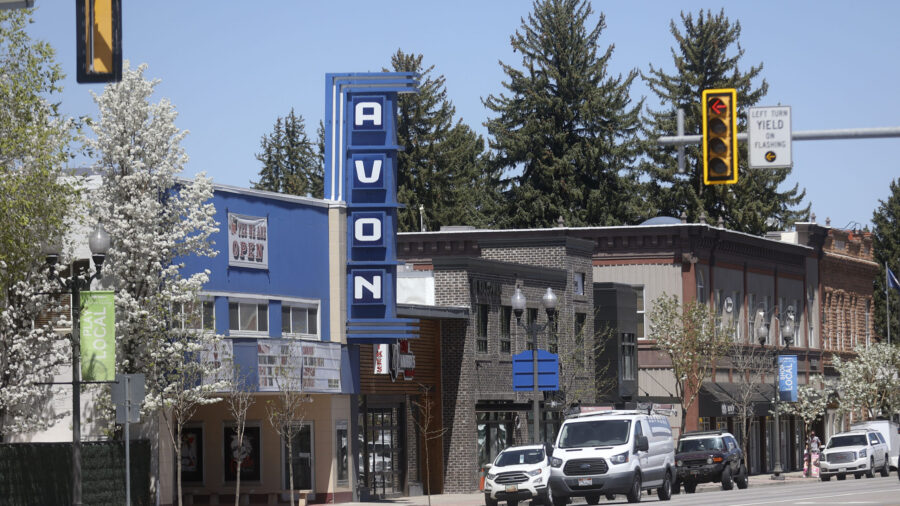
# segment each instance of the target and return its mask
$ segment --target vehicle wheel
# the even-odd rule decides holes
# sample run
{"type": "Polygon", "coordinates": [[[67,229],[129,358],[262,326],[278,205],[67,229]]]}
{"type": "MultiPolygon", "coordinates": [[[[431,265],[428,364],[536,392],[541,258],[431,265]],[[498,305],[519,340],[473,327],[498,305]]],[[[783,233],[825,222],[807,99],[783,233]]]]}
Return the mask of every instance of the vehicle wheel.
{"type": "Polygon", "coordinates": [[[870,464],[869,468],[865,473],[866,477],[869,478],[873,478],[874,476],[875,469],[874,468],[874,457],[870,457],[870,464]]]}
{"type": "Polygon", "coordinates": [[[846,479],[846,475],[845,474],[841,474],[837,475],[837,481],[842,481],[846,479]]]}
{"type": "Polygon", "coordinates": [[[498,505],[498,501],[496,499],[492,499],[490,495],[491,494],[485,494],[485,505],[488,506],[496,506],[498,505]]]}
{"type": "Polygon", "coordinates": [[[737,485],[738,489],[748,489],[748,473],[746,467],[741,463],[740,474],[734,480],[737,485]]]}
{"type": "Polygon", "coordinates": [[[547,488],[547,492],[544,498],[543,504],[546,506],[553,506],[554,504],[554,500],[552,492],[552,488],[548,484],[547,488]]]}
{"type": "Polygon", "coordinates": [[[671,475],[669,471],[667,471],[664,478],[662,485],[656,490],[660,501],[667,501],[671,499],[672,493],[672,482],[671,475]]]}
{"type": "Polygon", "coordinates": [[[516,500],[508,500],[507,503],[508,506],[518,506],[518,501],[516,500]]]}
{"type": "Polygon", "coordinates": [[[585,497],[587,504],[592,505],[597,505],[599,502],[600,495],[589,495],[585,497]]]}
{"type": "Polygon", "coordinates": [[[569,502],[567,498],[565,497],[555,497],[554,495],[553,500],[553,506],[566,506],[569,502]]]}
{"type": "Polygon", "coordinates": [[[723,490],[731,490],[733,487],[733,482],[730,467],[726,466],[723,470],[721,476],[721,485],[723,490]]]}
{"type": "Polygon", "coordinates": [[[890,472],[889,460],[889,456],[885,456],[885,461],[883,466],[880,471],[881,476],[884,477],[888,477],[890,472]]]}
{"type": "Polygon", "coordinates": [[[686,493],[691,494],[695,493],[697,484],[692,482],[685,482],[684,484],[684,488],[686,493]]]}
{"type": "Polygon", "coordinates": [[[820,480],[825,482],[830,481],[831,477],[830,475],[820,475],[820,480]]]}
{"type": "Polygon", "coordinates": [[[606,494],[605,495],[606,499],[612,501],[616,499],[616,494],[608,493],[606,494]]]}
{"type": "Polygon", "coordinates": [[[630,491],[625,495],[629,503],[637,503],[641,501],[642,493],[642,482],[640,473],[635,473],[630,491]]]}
{"type": "Polygon", "coordinates": [[[862,474],[858,473],[854,473],[854,478],[857,479],[857,480],[862,478],[862,474]]]}

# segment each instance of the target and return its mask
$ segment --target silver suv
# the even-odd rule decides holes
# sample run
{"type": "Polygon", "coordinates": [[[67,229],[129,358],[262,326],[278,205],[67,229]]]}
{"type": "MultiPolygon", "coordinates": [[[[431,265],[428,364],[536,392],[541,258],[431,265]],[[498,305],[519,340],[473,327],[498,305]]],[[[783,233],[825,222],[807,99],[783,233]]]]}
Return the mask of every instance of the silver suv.
{"type": "Polygon", "coordinates": [[[829,481],[833,475],[839,480],[844,480],[848,474],[853,474],[857,480],[864,474],[868,477],[873,477],[876,469],[885,477],[889,475],[890,458],[887,445],[883,437],[878,431],[870,429],[857,429],[833,435],[829,440],[820,458],[820,480],[829,481]]]}

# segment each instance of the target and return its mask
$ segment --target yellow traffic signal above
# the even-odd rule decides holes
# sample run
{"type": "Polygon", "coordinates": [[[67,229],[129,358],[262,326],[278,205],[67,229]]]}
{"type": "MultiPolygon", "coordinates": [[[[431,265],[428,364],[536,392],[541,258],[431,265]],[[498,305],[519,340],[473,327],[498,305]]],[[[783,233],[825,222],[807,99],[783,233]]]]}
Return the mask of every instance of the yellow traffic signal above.
{"type": "Polygon", "coordinates": [[[76,78],[79,83],[115,82],[121,81],[122,57],[122,23],[121,0],[76,0],[77,66],[76,78]]]}
{"type": "Polygon", "coordinates": [[[710,185],[719,184],[735,184],[738,179],[737,120],[736,109],[736,89],[710,89],[702,91],[703,157],[703,172],[704,184],[710,185]]]}

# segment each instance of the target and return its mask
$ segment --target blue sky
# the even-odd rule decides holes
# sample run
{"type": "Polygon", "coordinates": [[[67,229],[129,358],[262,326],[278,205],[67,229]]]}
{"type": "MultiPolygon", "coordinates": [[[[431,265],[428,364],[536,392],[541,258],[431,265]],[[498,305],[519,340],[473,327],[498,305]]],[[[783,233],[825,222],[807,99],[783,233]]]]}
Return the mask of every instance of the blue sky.
{"type": "MultiPolygon", "coordinates": [[[[452,2],[402,1],[295,1],[235,2],[202,0],[123,1],[123,45],[125,58],[135,64],[148,63],[147,77],[162,79],[157,98],[168,97],[179,111],[178,127],[191,131],[183,144],[190,158],[186,175],[204,171],[219,183],[247,187],[261,168],[255,157],[261,137],[292,108],[304,118],[311,138],[324,112],[324,76],[326,72],[381,71],[396,50],[423,54],[425,63],[446,77],[446,88],[460,118],[484,136],[488,135],[482,124],[489,116],[480,99],[501,92],[504,75],[498,62],[520,66],[508,40],[531,10],[531,1],[459,0],[452,2]]],[[[727,16],[742,23],[743,69],[764,62],[763,76],[769,82],[769,92],[760,105],[791,105],[794,131],[900,126],[900,65],[896,64],[900,48],[900,2],[773,1],[735,2],[633,1],[594,1],[594,10],[605,14],[607,27],[600,38],[602,47],[615,44],[609,70],[614,74],[656,66],[672,72],[670,21],[684,12],[724,8],[727,16]]],[[[786,184],[804,187],[819,224],[830,216],[832,226],[868,225],[879,200],[887,200],[890,182],[900,176],[900,138],[793,142],[794,169],[786,184]]],[[[62,99],[62,112],[72,116],[97,115],[90,91],[100,93],[103,85],[80,85],[75,82],[75,8],[71,2],[36,0],[37,11],[30,36],[48,41],[57,49],[57,60],[68,74],[62,99]]],[[[635,100],[650,93],[639,81],[631,91],[635,100]]]]}

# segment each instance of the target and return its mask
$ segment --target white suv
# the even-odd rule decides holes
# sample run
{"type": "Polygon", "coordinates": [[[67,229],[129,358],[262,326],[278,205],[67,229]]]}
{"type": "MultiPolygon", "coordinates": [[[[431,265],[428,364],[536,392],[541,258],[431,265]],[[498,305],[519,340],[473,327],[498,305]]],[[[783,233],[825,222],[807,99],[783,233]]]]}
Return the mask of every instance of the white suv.
{"type": "Polygon", "coordinates": [[[550,464],[544,445],[526,445],[506,448],[498,455],[493,464],[487,467],[484,486],[485,502],[486,506],[497,506],[498,501],[505,500],[509,506],[515,506],[519,501],[530,500],[549,506],[553,504],[553,498],[548,485],[550,474],[550,464]]]}
{"type": "Polygon", "coordinates": [[[837,476],[838,481],[845,479],[847,474],[853,474],[858,480],[864,474],[868,477],[873,477],[876,469],[884,476],[889,476],[890,460],[886,443],[882,435],[877,431],[869,429],[861,429],[835,434],[830,438],[821,456],[819,464],[820,470],[820,480],[829,481],[832,476],[837,476]]]}
{"type": "Polygon", "coordinates": [[[650,414],[644,411],[603,411],[576,415],[565,420],[560,428],[551,458],[551,475],[550,482],[554,506],[564,506],[573,497],[584,497],[589,504],[597,504],[601,494],[612,500],[616,494],[625,494],[629,502],[640,502],[643,490],[656,488],[660,500],[670,500],[675,473],[674,444],[671,428],[665,416],[650,414]]]}

